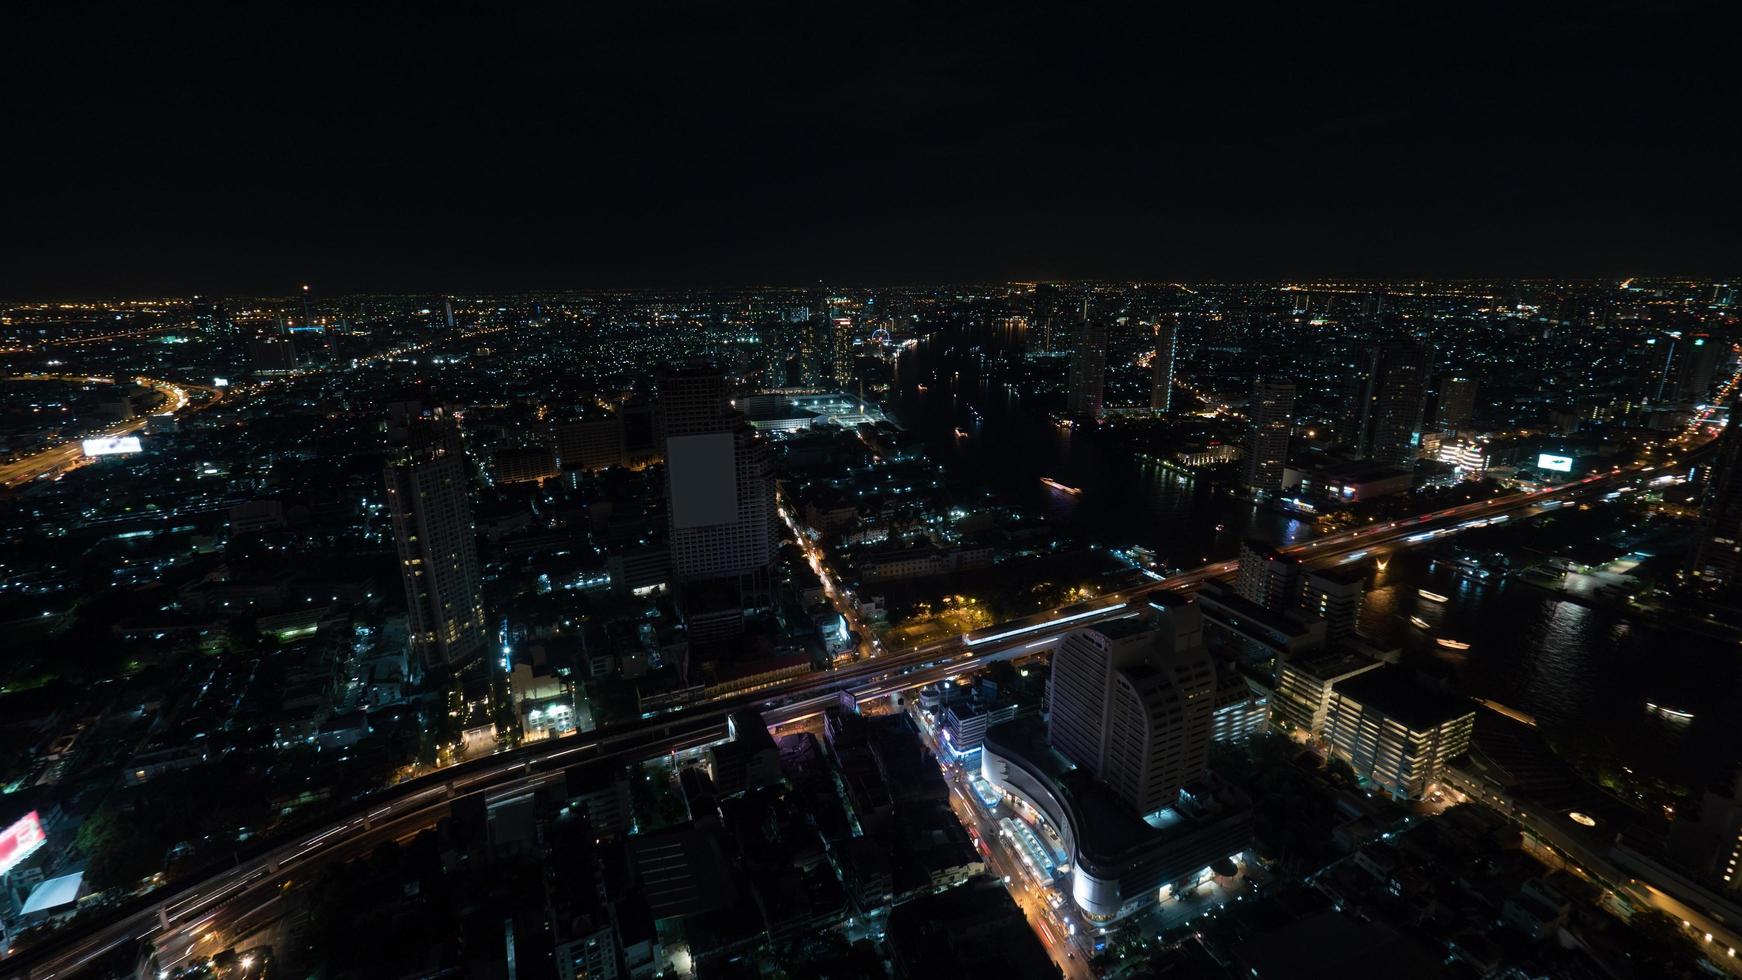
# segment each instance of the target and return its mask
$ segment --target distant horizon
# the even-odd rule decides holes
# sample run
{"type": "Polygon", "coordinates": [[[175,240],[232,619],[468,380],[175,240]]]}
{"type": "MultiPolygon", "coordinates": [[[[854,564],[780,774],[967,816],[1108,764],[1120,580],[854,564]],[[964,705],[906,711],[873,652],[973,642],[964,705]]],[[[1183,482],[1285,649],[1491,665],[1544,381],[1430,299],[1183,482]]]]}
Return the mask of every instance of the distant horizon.
{"type": "MultiPolygon", "coordinates": [[[[1612,285],[1617,289],[1630,282],[1645,284],[1717,284],[1742,280],[1742,273],[1733,276],[1684,274],[1397,277],[1259,277],[1244,279],[1175,277],[1170,279],[1128,278],[1028,278],[881,282],[841,281],[810,283],[680,283],[641,285],[604,285],[479,289],[358,289],[333,292],[309,291],[310,303],[332,300],[393,297],[442,297],[451,298],[585,294],[614,292],[635,293],[697,291],[909,290],[1034,285],[1058,286],[1161,287],[1180,284],[1216,287],[1306,287],[1359,286],[1389,289],[1414,285],[1612,285]]],[[[0,305],[13,307],[65,303],[142,303],[201,300],[301,300],[300,284],[280,292],[248,291],[207,291],[89,294],[45,294],[31,297],[0,296],[0,305]]]]}

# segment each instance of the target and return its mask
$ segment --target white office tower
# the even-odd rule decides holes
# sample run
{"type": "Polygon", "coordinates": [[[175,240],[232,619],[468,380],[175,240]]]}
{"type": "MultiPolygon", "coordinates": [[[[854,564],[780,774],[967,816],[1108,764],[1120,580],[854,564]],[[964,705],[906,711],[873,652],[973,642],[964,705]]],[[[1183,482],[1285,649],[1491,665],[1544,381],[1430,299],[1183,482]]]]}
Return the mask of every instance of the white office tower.
{"type": "Polygon", "coordinates": [[[407,451],[385,467],[387,498],[407,601],[409,628],[413,650],[430,667],[456,667],[479,655],[485,648],[487,636],[473,514],[467,493],[467,479],[462,454],[440,443],[407,451]]]}
{"type": "Polygon", "coordinates": [[[1060,752],[1141,814],[1150,814],[1177,803],[1181,787],[1203,776],[1206,769],[1215,703],[1216,675],[1212,658],[1203,643],[1198,608],[1184,603],[1157,608],[1158,615],[1149,623],[1133,617],[1068,633],[1054,656],[1049,693],[1048,740],[1060,752]]]}

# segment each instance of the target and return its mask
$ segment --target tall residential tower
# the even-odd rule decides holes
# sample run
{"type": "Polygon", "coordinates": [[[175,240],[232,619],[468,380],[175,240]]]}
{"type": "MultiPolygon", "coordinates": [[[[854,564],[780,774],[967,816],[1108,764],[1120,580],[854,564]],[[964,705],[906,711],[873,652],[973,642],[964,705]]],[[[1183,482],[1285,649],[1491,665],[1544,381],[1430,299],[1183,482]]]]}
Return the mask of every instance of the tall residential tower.
{"type": "Polygon", "coordinates": [[[387,499],[406,596],[412,648],[427,667],[457,667],[480,655],[486,646],[487,635],[475,528],[463,456],[452,442],[435,442],[405,451],[385,467],[387,499]]]}
{"type": "Polygon", "coordinates": [[[1172,393],[1174,377],[1177,336],[1177,323],[1164,322],[1157,325],[1155,350],[1152,363],[1152,383],[1150,407],[1153,412],[1164,414],[1172,411],[1172,393]]]}
{"type": "Polygon", "coordinates": [[[1107,345],[1107,328],[1104,319],[1089,317],[1087,301],[1085,299],[1076,348],[1071,358],[1067,409],[1072,416],[1099,417],[1103,406],[1107,345]]]}
{"type": "Polygon", "coordinates": [[[1432,356],[1427,347],[1413,340],[1398,340],[1381,344],[1371,350],[1350,387],[1353,402],[1345,407],[1350,421],[1348,439],[1359,455],[1400,469],[1412,469],[1419,444],[1432,356]]]}
{"type": "Polygon", "coordinates": [[[1261,380],[1255,384],[1248,415],[1251,426],[1250,442],[1245,464],[1245,484],[1251,491],[1274,494],[1281,489],[1284,469],[1287,462],[1296,391],[1293,383],[1261,380]]]}

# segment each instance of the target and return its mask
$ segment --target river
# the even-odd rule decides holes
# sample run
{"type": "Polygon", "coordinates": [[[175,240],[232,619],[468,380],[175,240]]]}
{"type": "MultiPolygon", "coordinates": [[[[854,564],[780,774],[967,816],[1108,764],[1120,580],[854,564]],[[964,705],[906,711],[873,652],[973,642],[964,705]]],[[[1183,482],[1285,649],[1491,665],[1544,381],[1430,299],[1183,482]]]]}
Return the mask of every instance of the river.
{"type": "MultiPolygon", "coordinates": [[[[1406,665],[1446,677],[1454,688],[1537,716],[1549,731],[1585,735],[1611,754],[1675,780],[1690,779],[1735,756],[1736,720],[1742,714],[1742,650],[1721,641],[1640,624],[1616,611],[1577,604],[1513,578],[1484,583],[1417,551],[1394,556],[1384,570],[1368,564],[1368,597],[1361,617],[1362,632],[1381,645],[1401,647],[1406,665]],[[1647,701],[1693,714],[1692,721],[1675,720],[1647,710],[1647,701]],[[1467,652],[1448,651],[1434,641],[1442,637],[1470,644],[1467,652]],[[1443,604],[1422,597],[1421,588],[1448,597],[1443,604]],[[1411,624],[1412,615],[1429,624],[1424,628],[1411,624]]],[[[1313,526],[1291,515],[1256,507],[1220,488],[1096,444],[1094,435],[1056,426],[1010,385],[975,374],[978,358],[936,350],[929,341],[904,354],[889,405],[899,422],[924,440],[931,456],[957,475],[972,473],[1001,498],[1037,510],[1107,547],[1146,545],[1170,566],[1187,567],[1234,557],[1246,536],[1288,544],[1311,537],[1313,526]],[[1074,495],[1050,489],[1040,481],[1045,475],[1082,491],[1074,495]]]]}

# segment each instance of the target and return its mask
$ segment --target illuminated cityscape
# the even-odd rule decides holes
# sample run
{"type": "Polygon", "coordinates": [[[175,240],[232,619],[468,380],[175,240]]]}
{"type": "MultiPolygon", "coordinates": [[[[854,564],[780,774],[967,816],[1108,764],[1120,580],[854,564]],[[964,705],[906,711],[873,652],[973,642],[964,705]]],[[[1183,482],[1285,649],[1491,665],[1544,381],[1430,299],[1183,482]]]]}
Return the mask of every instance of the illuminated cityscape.
{"type": "Polygon", "coordinates": [[[532,8],[447,15],[217,13],[172,23],[123,7],[97,32],[76,11],[21,18],[19,185],[0,306],[0,980],[477,977],[505,980],[815,978],[1688,978],[1742,974],[1742,324],[1732,128],[1724,126],[1724,10],[1694,4],[1487,19],[1445,13],[1246,15],[1145,11],[830,12],[532,8]]]}

